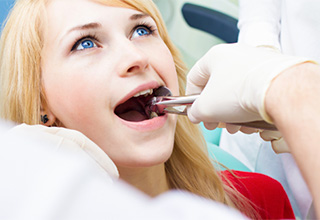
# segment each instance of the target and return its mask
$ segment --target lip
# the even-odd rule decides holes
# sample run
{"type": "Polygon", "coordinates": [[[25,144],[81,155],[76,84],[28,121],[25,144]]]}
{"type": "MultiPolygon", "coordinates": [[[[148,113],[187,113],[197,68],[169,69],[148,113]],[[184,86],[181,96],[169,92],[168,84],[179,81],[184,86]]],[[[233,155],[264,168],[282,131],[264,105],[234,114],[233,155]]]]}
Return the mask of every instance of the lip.
{"type": "Polygon", "coordinates": [[[125,102],[131,98],[136,94],[139,92],[149,89],[154,89],[159,87],[160,85],[161,84],[155,81],[151,81],[153,82],[146,83],[139,86],[134,89],[123,98],[115,105],[114,109],[121,104],[125,102]]]}
{"type": "Polygon", "coordinates": [[[168,118],[168,116],[166,113],[165,115],[156,117],[152,119],[142,121],[138,122],[133,122],[124,120],[117,116],[117,117],[123,125],[124,125],[134,130],[136,130],[140,132],[144,132],[153,131],[159,129],[164,126],[168,118]]]}
{"type": "MultiPolygon", "coordinates": [[[[164,126],[168,118],[168,116],[166,113],[165,115],[156,117],[152,119],[137,122],[127,121],[119,117],[115,114],[116,118],[124,125],[132,129],[142,132],[144,132],[156,130],[164,126]]],[[[131,98],[136,94],[139,92],[144,91],[150,89],[155,89],[161,86],[161,84],[156,81],[152,81],[141,85],[137,87],[130,92],[121,99],[116,105],[114,109],[121,104],[125,102],[131,98]]]]}

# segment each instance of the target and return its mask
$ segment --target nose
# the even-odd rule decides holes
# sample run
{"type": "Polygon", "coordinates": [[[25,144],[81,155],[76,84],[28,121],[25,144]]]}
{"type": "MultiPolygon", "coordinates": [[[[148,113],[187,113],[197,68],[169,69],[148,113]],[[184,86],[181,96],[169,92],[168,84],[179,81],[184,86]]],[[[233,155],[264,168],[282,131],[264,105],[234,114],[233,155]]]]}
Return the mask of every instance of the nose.
{"type": "Polygon", "coordinates": [[[118,74],[120,77],[124,77],[144,72],[148,67],[149,65],[149,59],[142,45],[137,44],[133,42],[126,38],[125,42],[123,41],[120,43],[121,47],[118,47],[118,52],[120,55],[119,69],[118,74]]]}

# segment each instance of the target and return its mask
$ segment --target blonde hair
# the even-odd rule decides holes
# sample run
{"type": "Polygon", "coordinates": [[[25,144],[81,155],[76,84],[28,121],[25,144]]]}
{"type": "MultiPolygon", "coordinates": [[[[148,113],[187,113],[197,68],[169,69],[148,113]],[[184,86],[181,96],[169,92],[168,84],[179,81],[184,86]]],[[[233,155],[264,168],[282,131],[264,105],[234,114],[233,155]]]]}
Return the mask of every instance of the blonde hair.
{"type": "MultiPolygon", "coordinates": [[[[41,88],[41,63],[42,35],[44,25],[40,19],[44,20],[47,0],[19,0],[15,5],[7,21],[2,33],[0,45],[0,82],[0,109],[1,117],[11,120],[18,123],[39,124],[41,103],[44,99],[44,94],[41,88]]],[[[170,158],[165,164],[169,184],[172,189],[179,189],[188,191],[199,195],[237,208],[249,216],[255,217],[255,213],[253,208],[245,198],[232,187],[223,183],[219,175],[215,169],[208,155],[204,139],[198,126],[191,124],[187,117],[178,117],[175,136],[174,149],[170,158]]],[[[130,7],[150,15],[156,23],[161,37],[171,52],[175,63],[179,84],[180,94],[185,94],[186,68],[178,51],[170,39],[161,15],[155,5],[151,0],[112,0],[112,2],[120,2],[126,7],[130,7]]],[[[110,3],[110,1],[100,0],[95,1],[102,3],[110,3]]]]}
{"type": "Polygon", "coordinates": [[[40,82],[41,72],[42,28],[41,18],[45,10],[45,5],[44,1],[35,0],[31,1],[17,1],[7,20],[1,36],[0,47],[0,108],[0,117],[20,123],[39,124],[39,120],[41,101],[41,86],[40,82]]]}

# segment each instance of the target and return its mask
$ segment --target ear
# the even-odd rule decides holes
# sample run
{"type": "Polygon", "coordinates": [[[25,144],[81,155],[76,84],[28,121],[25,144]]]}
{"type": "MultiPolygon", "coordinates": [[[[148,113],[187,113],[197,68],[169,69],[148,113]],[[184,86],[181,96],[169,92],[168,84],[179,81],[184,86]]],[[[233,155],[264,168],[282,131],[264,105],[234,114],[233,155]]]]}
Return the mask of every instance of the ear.
{"type": "Polygon", "coordinates": [[[57,119],[50,109],[45,101],[42,101],[41,106],[40,112],[40,116],[41,124],[47,126],[51,127],[52,126],[57,124],[57,119]]]}

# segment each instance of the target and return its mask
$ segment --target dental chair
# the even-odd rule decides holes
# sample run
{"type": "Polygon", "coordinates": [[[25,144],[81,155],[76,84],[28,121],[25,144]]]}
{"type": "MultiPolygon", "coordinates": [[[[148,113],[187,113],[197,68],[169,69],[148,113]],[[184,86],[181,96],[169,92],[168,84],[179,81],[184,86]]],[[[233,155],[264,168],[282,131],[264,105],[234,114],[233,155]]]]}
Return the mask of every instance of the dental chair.
{"type": "Polygon", "coordinates": [[[237,42],[239,31],[237,27],[237,19],[234,18],[224,13],[220,12],[216,10],[193,4],[185,3],[182,8],[182,13],[184,18],[188,25],[194,28],[204,31],[213,35],[219,38],[227,43],[233,43],[237,42]]]}
{"type": "MultiPolygon", "coordinates": [[[[194,4],[189,3],[185,3],[182,8],[182,14],[185,20],[190,27],[203,31],[212,35],[218,38],[226,43],[233,43],[237,42],[239,31],[237,27],[237,20],[233,17],[221,12],[217,10],[212,9],[194,4]]],[[[209,153],[209,155],[220,163],[229,168],[235,170],[250,171],[250,169],[237,159],[227,152],[218,147],[221,133],[221,128],[218,128],[213,131],[208,130],[201,124],[202,131],[206,140],[209,153]]],[[[220,166],[220,169],[224,169],[224,168],[220,166]]]]}

